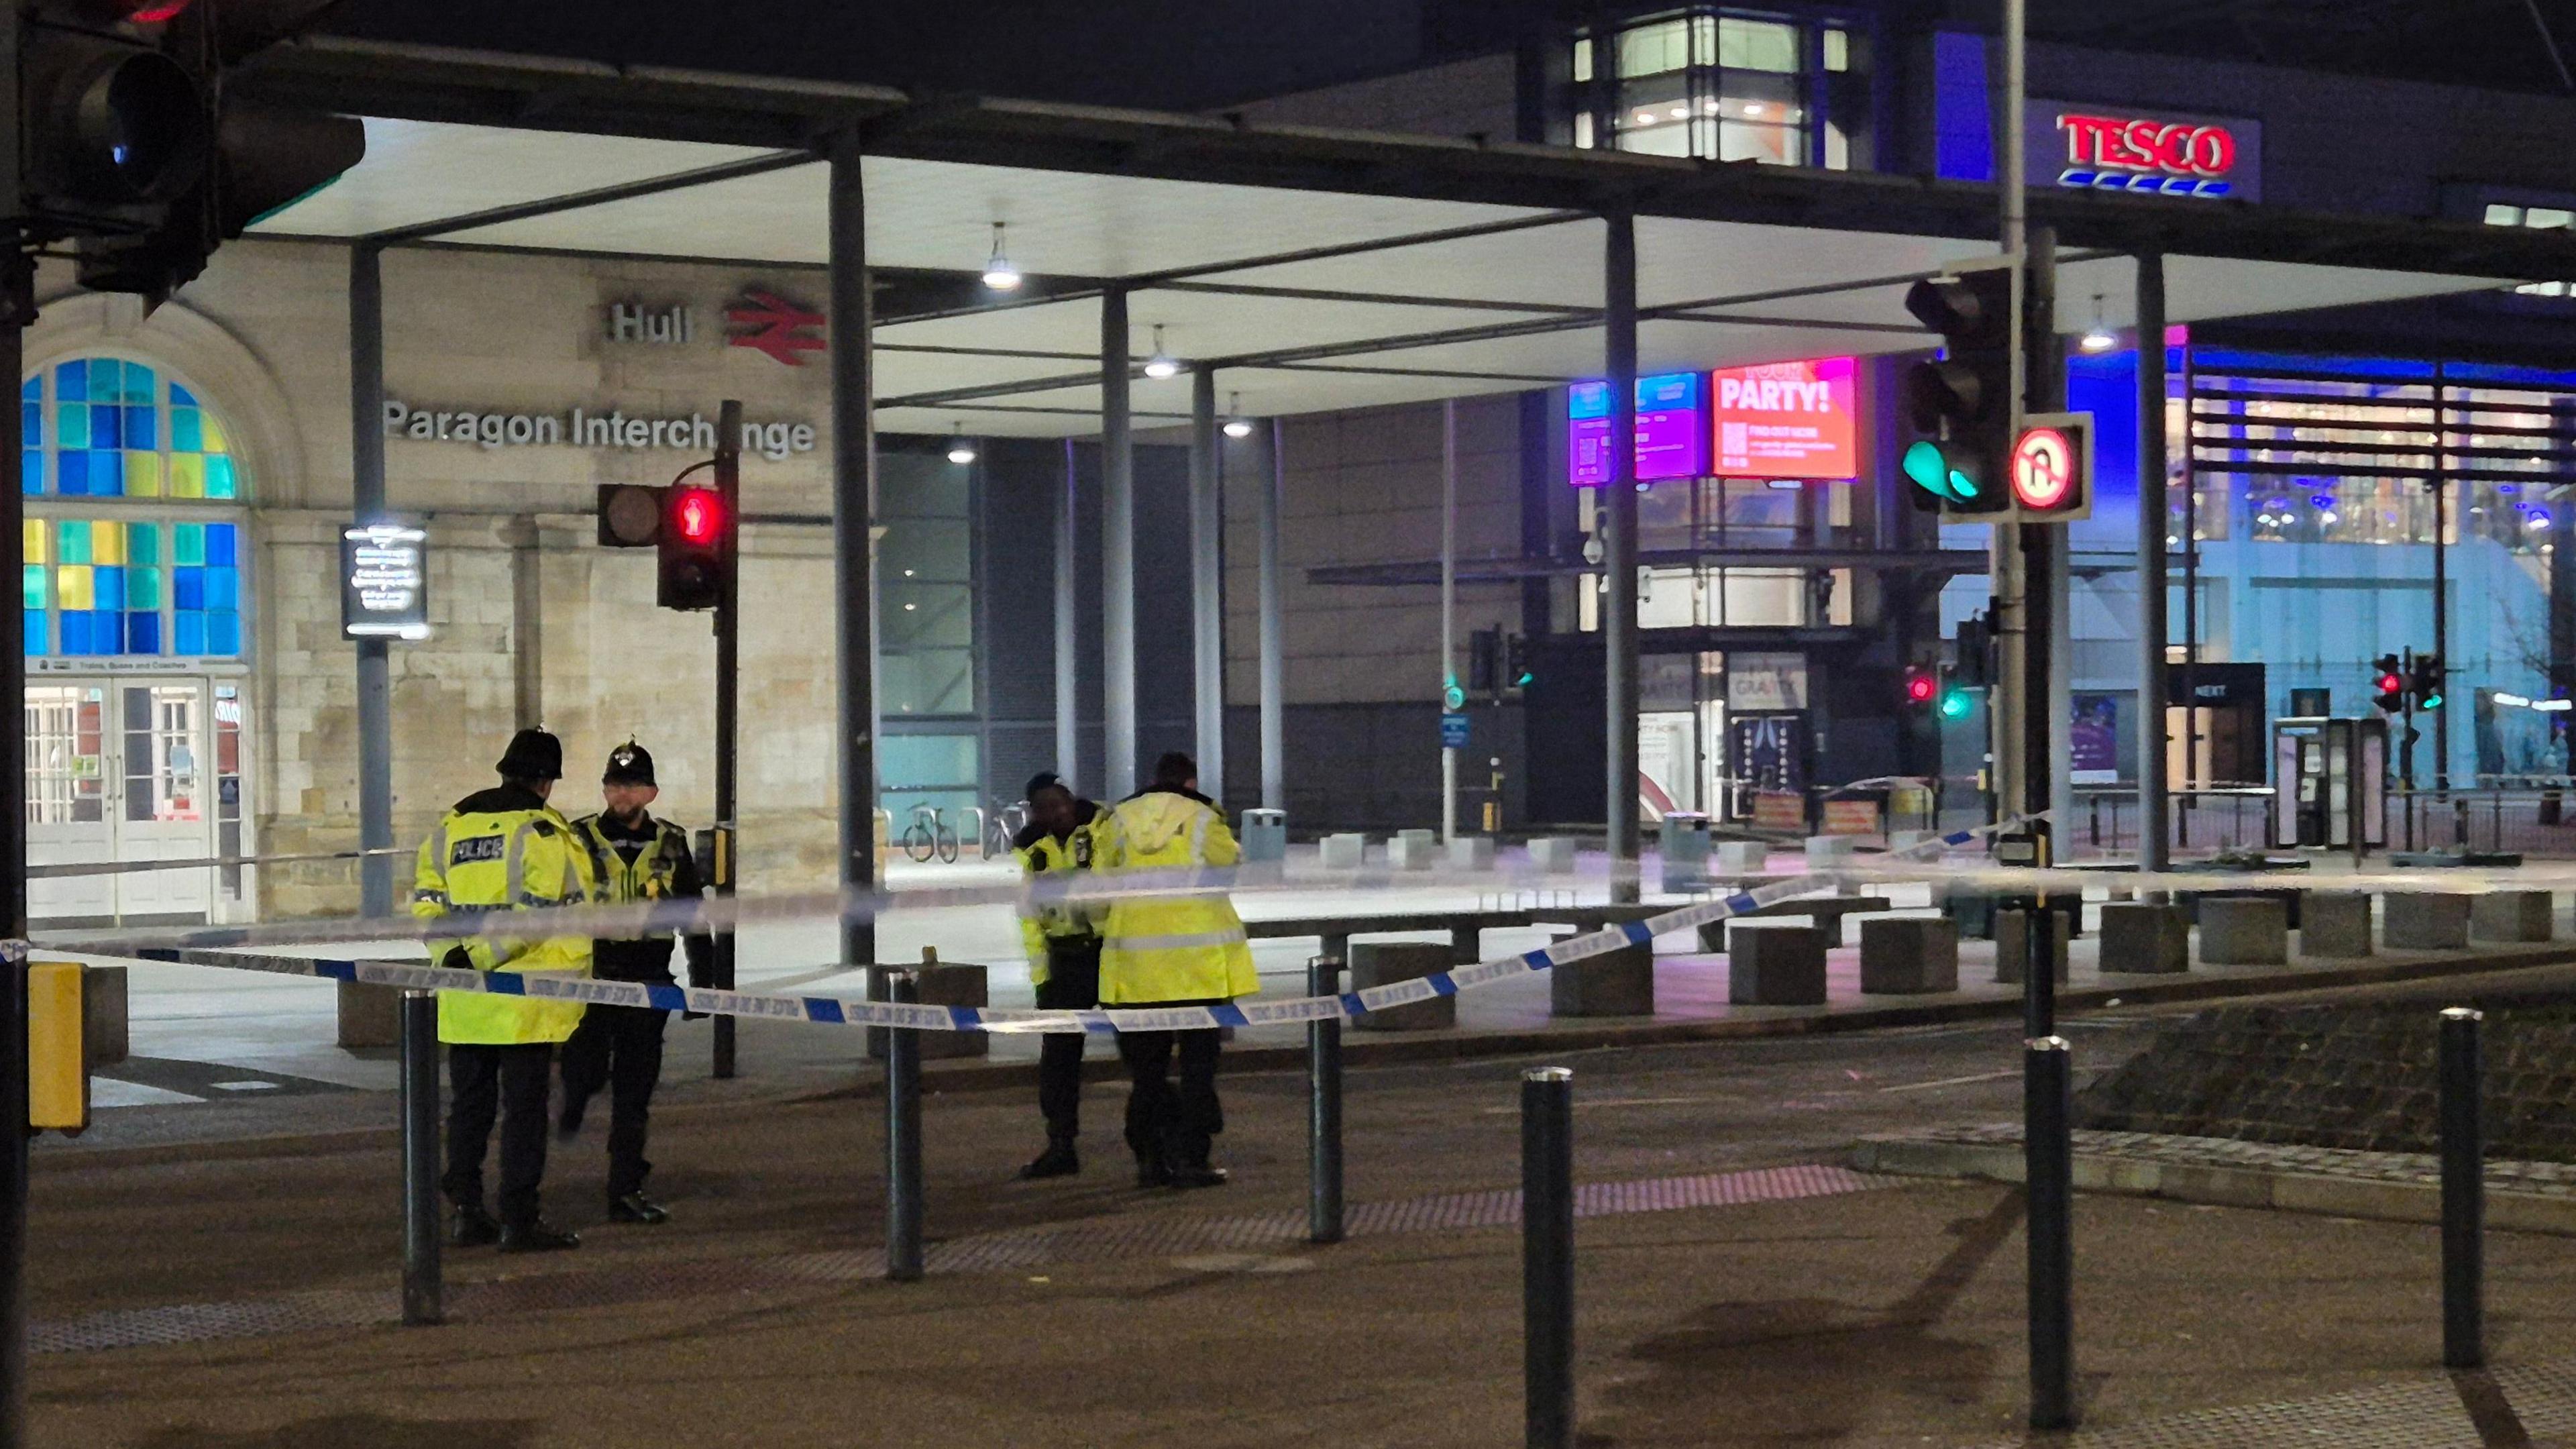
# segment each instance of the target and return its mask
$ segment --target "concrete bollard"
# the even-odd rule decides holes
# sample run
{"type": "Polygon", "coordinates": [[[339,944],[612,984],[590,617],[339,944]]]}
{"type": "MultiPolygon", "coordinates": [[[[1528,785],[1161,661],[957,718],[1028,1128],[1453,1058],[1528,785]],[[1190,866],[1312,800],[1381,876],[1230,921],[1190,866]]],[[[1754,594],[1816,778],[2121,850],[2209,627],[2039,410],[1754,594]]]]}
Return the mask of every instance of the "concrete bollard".
{"type": "Polygon", "coordinates": [[[1399,833],[1388,841],[1388,860],[1391,869],[1402,871],[1426,871],[1433,867],[1440,852],[1433,832],[1408,830],[1399,833]]]}
{"type": "Polygon", "coordinates": [[[1240,829],[1241,860],[1247,864],[1278,862],[1285,858],[1287,840],[1285,811],[1273,809],[1252,808],[1242,811],[1240,829]]]}
{"type": "Polygon", "coordinates": [[[2471,939],[2506,942],[2544,942],[2553,938],[2553,899],[2547,890],[2511,890],[2486,893],[2473,898],[2471,909],[2471,939]]]}
{"type": "Polygon", "coordinates": [[[1758,841],[1728,840],[1716,843],[1714,849],[1717,866],[1721,873],[1736,874],[1759,874],[1767,869],[1769,847],[1767,843],[1758,841]]]}
{"type": "Polygon", "coordinates": [[[1654,961],[1651,943],[1624,947],[1610,953],[1554,968],[1550,973],[1551,1015],[1588,1017],[1605,1016],[1628,1017],[1653,1016],[1655,1009],[1654,961]]]}
{"type": "Polygon", "coordinates": [[[1537,837],[1530,841],[1527,848],[1532,867],[1543,874],[1552,875],[1570,874],[1574,871],[1576,854],[1574,840],[1567,837],[1537,837]]]}
{"type": "Polygon", "coordinates": [[[2389,949],[2418,950],[2463,950],[2468,946],[2471,896],[2436,892],[2389,892],[2383,899],[2382,944],[2389,949]]]}
{"type": "MultiPolygon", "coordinates": [[[[2025,912],[2016,910],[1995,910],[1990,913],[1992,936],[1995,945],[1996,983],[2006,985],[2022,985],[2030,946],[2024,935],[2025,912]]],[[[2068,934],[2060,929],[2052,931],[2055,967],[2055,983],[2065,985],[2069,976],[2068,934]]]]}
{"type": "Polygon", "coordinates": [[[2198,903],[2201,961],[2213,965],[2271,965],[2288,964],[2288,903],[2276,898],[2250,897],[2205,897],[2198,903]]]}
{"type": "MultiPolygon", "coordinates": [[[[1446,944],[1381,942],[1352,944],[1349,957],[1353,990],[1417,979],[1448,970],[1454,963],[1452,948],[1446,944]]],[[[1356,1029],[1370,1031],[1437,1030],[1456,1026],[1456,997],[1444,996],[1367,1013],[1351,1023],[1356,1029]]]]}
{"type": "Polygon", "coordinates": [[[1780,1005],[1824,1005],[1827,1000],[1826,959],[1827,937],[1822,927],[1750,923],[1734,924],[1728,932],[1728,1001],[1735,1004],[1780,1005]]]}
{"type": "Polygon", "coordinates": [[[1325,835],[1320,842],[1321,866],[1324,870],[1341,871],[1355,871],[1362,867],[1365,855],[1365,836],[1353,833],[1325,835]]]}
{"type": "MultiPolygon", "coordinates": [[[[990,1005],[986,966],[938,962],[934,948],[924,948],[922,964],[911,968],[869,967],[872,999],[894,1000],[884,994],[898,974],[909,971],[918,991],[913,999],[923,1004],[981,1007],[990,1005]]],[[[918,1040],[917,1060],[980,1057],[990,1055],[991,1035],[982,1031],[912,1031],[904,1034],[918,1040]]],[[[868,1055],[873,1059],[884,1060],[890,1033],[884,1028],[868,1029],[868,1055]]]]}
{"type": "Polygon", "coordinates": [[[1804,855],[1807,865],[1816,868],[1832,868],[1849,865],[1854,858],[1855,848],[1854,838],[1847,836],[1811,836],[1804,841],[1804,855]]]}
{"type": "Polygon", "coordinates": [[[2100,969],[2105,973],[2132,974],[2169,974],[2186,972],[2189,967],[2189,923],[2186,911],[2179,905],[2116,902],[2103,905],[2100,914],[2100,969]]]}
{"type": "Polygon", "coordinates": [[[1495,861],[1495,841],[1490,836],[1460,836],[1448,843],[1448,866],[1453,870],[1480,871],[1492,869],[1495,861]]]}
{"type": "Polygon", "coordinates": [[[337,982],[335,1044],[344,1049],[393,1047],[400,1045],[402,988],[352,981],[337,982]]]}
{"type": "Polygon", "coordinates": [[[1955,924],[1945,918],[1922,916],[1860,916],[1860,985],[1863,994],[1920,994],[1958,990],[1958,937],[1955,924]]]}
{"type": "Polygon", "coordinates": [[[2299,951],[2302,956],[2330,959],[2365,957],[2373,954],[2372,899],[2367,893],[2340,891],[2307,891],[2302,895],[2299,951]]]}

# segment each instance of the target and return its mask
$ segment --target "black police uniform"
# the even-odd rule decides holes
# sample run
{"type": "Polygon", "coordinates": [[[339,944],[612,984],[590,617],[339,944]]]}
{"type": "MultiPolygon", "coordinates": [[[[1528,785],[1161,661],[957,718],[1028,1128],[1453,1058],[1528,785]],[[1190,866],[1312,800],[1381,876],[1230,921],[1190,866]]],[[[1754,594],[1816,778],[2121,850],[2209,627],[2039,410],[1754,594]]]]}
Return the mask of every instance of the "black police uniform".
{"type": "MultiPolygon", "coordinates": [[[[668,1013],[657,1009],[593,1004],[561,1052],[565,1098],[558,1129],[568,1138],[577,1133],[589,1100],[604,1087],[611,1091],[607,1191],[612,1218],[659,1223],[665,1214],[641,1192],[651,1167],[645,1156],[650,1101],[660,1073],[668,1013]]],[[[603,902],[698,898],[705,890],[684,829],[643,812],[630,824],[603,812],[574,821],[575,836],[590,853],[603,902]]],[[[671,985],[672,935],[665,933],[629,939],[600,939],[593,942],[593,975],[600,979],[671,985]]],[[[602,783],[654,785],[652,759],[641,746],[630,742],[612,752],[602,783]]],[[[684,936],[690,985],[702,987],[712,984],[712,939],[703,933],[684,936]]]]}

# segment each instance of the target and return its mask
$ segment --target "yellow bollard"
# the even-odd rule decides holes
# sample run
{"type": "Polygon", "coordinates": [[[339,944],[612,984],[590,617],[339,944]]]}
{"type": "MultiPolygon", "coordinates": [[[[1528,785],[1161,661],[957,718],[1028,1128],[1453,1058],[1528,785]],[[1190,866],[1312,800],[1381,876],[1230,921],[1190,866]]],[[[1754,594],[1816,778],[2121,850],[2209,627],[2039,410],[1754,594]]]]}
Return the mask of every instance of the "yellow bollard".
{"type": "Polygon", "coordinates": [[[89,1124],[89,1076],[85,1055],[82,965],[64,962],[32,962],[28,967],[28,1127],[76,1136],[89,1124]]]}

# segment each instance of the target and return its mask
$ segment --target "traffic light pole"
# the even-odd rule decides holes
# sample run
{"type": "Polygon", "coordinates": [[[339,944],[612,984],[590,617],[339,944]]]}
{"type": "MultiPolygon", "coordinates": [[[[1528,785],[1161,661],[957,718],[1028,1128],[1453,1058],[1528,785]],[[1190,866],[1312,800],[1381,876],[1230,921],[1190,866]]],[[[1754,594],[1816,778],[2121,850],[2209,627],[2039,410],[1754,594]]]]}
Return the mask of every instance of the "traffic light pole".
{"type": "MultiPolygon", "coordinates": [[[[738,870],[738,685],[739,571],[741,522],[739,475],[742,405],[735,399],[721,403],[713,476],[722,511],[720,536],[723,559],[719,600],[714,611],[715,663],[715,758],[714,893],[720,900],[735,895],[738,870]]],[[[736,1075],[736,1019],[729,1015],[716,1015],[712,1023],[712,1076],[728,1080],[736,1075]]],[[[737,933],[729,927],[713,934],[713,985],[719,990],[733,990],[736,984],[737,933]]]]}

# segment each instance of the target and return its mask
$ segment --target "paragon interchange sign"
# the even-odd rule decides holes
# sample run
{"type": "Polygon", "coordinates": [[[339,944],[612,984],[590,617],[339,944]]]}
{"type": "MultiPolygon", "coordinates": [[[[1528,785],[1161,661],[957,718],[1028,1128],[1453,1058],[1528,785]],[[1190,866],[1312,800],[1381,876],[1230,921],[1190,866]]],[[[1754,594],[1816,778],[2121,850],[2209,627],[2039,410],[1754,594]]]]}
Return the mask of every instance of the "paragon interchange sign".
{"type": "Polygon", "coordinates": [[[2031,101],[2027,139],[2035,181],[2053,165],[2058,186],[2207,199],[2260,200],[2260,122],[2078,103],[2031,101]]]}

